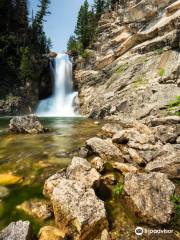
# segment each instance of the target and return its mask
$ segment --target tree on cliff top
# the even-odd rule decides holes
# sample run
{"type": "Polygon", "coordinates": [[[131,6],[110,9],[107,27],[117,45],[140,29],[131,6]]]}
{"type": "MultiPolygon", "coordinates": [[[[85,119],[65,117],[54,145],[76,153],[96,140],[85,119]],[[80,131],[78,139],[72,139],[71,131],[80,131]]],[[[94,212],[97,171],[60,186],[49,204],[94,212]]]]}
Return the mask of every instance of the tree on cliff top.
{"type": "Polygon", "coordinates": [[[93,24],[92,17],[94,17],[92,11],[89,10],[89,5],[87,0],[85,0],[83,5],[81,7],[79,11],[76,28],[75,29],[75,33],[77,37],[77,39],[81,42],[84,49],[89,46],[90,43],[92,38],[92,33],[93,29],[92,24],[93,24]]]}
{"type": "Polygon", "coordinates": [[[102,14],[104,13],[107,3],[106,2],[108,1],[102,0],[94,0],[94,2],[93,6],[95,10],[96,18],[99,20],[102,14]]]}

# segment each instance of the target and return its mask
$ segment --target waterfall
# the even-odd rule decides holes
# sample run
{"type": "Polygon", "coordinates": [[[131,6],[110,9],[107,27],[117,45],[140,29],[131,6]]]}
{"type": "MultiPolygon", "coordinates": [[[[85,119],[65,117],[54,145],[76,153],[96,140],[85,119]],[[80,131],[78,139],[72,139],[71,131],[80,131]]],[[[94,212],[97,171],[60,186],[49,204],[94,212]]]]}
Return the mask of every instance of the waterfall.
{"type": "Polygon", "coordinates": [[[55,69],[53,70],[54,80],[55,78],[54,88],[54,92],[52,96],[46,99],[40,101],[36,113],[39,116],[60,117],[72,117],[76,115],[74,109],[73,105],[73,101],[77,95],[77,93],[73,91],[72,72],[72,64],[67,54],[58,54],[57,58],[56,56],[56,60],[55,69]]]}

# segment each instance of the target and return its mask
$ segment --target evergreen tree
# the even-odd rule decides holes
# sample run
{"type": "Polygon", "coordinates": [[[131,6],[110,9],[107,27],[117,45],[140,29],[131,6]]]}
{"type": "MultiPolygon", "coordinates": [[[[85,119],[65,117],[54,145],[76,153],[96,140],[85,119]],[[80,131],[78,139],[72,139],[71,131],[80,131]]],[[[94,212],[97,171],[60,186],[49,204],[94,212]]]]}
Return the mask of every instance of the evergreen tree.
{"type": "Polygon", "coordinates": [[[85,0],[83,5],[81,7],[78,16],[77,24],[76,26],[75,33],[77,37],[77,39],[81,42],[84,49],[89,45],[91,41],[91,37],[92,33],[90,32],[91,28],[91,23],[90,25],[91,19],[91,12],[89,10],[89,5],[87,0],[85,0]]]}
{"type": "Polygon", "coordinates": [[[70,36],[70,37],[67,44],[67,51],[73,55],[77,55],[82,53],[83,51],[83,47],[81,42],[77,40],[75,36],[74,35],[70,36]]]}
{"type": "Polygon", "coordinates": [[[94,4],[93,7],[94,7],[97,20],[99,20],[101,16],[104,12],[106,7],[106,1],[104,0],[94,0],[94,4]]]}
{"type": "Polygon", "coordinates": [[[21,49],[22,55],[21,55],[20,72],[20,77],[23,83],[24,82],[25,82],[32,79],[33,77],[33,66],[31,58],[31,55],[29,47],[26,47],[21,49]]]}
{"type": "Polygon", "coordinates": [[[39,78],[37,73],[40,73],[41,66],[37,71],[36,66],[39,66],[42,59],[42,55],[48,52],[51,46],[50,42],[47,38],[43,30],[43,22],[45,17],[48,13],[49,0],[39,0],[39,4],[37,13],[35,17],[30,21],[28,17],[28,0],[0,0],[0,86],[1,84],[0,93],[0,98],[4,96],[10,92],[11,94],[18,86],[22,86],[22,83],[28,79],[31,81],[33,80],[38,82],[39,78]]]}
{"type": "Polygon", "coordinates": [[[39,0],[40,2],[40,4],[38,6],[38,10],[34,20],[33,23],[34,28],[39,28],[41,29],[43,25],[43,22],[45,21],[44,17],[51,13],[48,11],[49,3],[50,5],[50,0],[39,0]]]}

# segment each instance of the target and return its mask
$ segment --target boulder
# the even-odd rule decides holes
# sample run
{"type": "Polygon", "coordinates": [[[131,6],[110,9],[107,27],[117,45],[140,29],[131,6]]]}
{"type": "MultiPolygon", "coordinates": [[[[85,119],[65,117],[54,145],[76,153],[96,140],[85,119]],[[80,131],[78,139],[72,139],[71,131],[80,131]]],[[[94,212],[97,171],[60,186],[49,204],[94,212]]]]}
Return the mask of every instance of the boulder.
{"type": "Polygon", "coordinates": [[[91,166],[97,170],[97,171],[101,173],[104,169],[104,164],[105,162],[102,158],[98,157],[94,157],[91,161],[91,166]]]}
{"type": "Polygon", "coordinates": [[[111,137],[117,132],[121,131],[122,129],[122,125],[117,123],[112,124],[108,123],[106,124],[102,127],[102,129],[103,131],[107,137],[111,137]]]}
{"type": "Polygon", "coordinates": [[[21,220],[19,221],[10,223],[7,227],[0,232],[0,239],[3,240],[31,240],[31,229],[30,222],[28,221],[21,221],[21,220]]]}
{"type": "Polygon", "coordinates": [[[147,223],[153,225],[161,224],[165,224],[169,222],[171,218],[173,211],[173,203],[171,202],[171,198],[174,192],[175,188],[174,184],[169,180],[165,174],[161,173],[156,173],[154,172],[149,174],[143,173],[128,173],[125,175],[124,190],[128,195],[133,204],[134,210],[138,215],[141,219],[142,222],[147,223]]]}
{"type": "Polygon", "coordinates": [[[160,156],[155,160],[151,162],[149,162],[146,166],[145,170],[147,171],[154,172],[159,172],[166,173],[168,177],[172,179],[177,178],[175,179],[180,179],[180,151],[176,151],[178,152],[173,152],[168,154],[164,156],[165,155],[160,156]]]}
{"type": "MultiPolygon", "coordinates": [[[[114,173],[107,173],[101,177],[101,179],[105,185],[112,185],[116,184],[117,180],[117,179],[114,173]]],[[[100,192],[101,190],[101,184],[100,186],[100,192]]]]}
{"type": "Polygon", "coordinates": [[[148,125],[152,127],[162,125],[169,125],[176,124],[180,124],[180,117],[178,116],[166,116],[168,117],[157,118],[153,118],[148,121],[148,125]]]}
{"type": "Polygon", "coordinates": [[[112,163],[113,168],[116,169],[124,174],[128,173],[129,172],[136,173],[138,170],[138,168],[134,166],[133,165],[128,163],[123,163],[116,162],[112,163]]]}
{"type": "Polygon", "coordinates": [[[60,229],[62,229],[69,236],[76,240],[86,240],[84,239],[93,240],[99,233],[99,232],[106,228],[108,224],[106,217],[106,212],[104,207],[104,203],[95,196],[94,190],[90,188],[86,188],[84,184],[79,181],[63,179],[54,189],[51,199],[54,211],[56,223],[60,229]]]}
{"type": "Polygon", "coordinates": [[[18,209],[23,211],[29,215],[42,220],[45,220],[51,217],[52,215],[52,209],[51,205],[47,200],[43,199],[33,199],[26,201],[16,207],[18,209]]]}
{"type": "Polygon", "coordinates": [[[122,162],[124,161],[123,156],[121,152],[118,147],[117,147],[112,143],[111,139],[108,139],[104,140],[97,137],[94,137],[86,141],[86,145],[96,154],[104,160],[109,161],[117,161],[122,162]]]}
{"type": "Polygon", "coordinates": [[[50,199],[53,191],[55,187],[59,184],[64,177],[66,177],[65,174],[65,170],[60,171],[62,172],[58,172],[50,177],[46,180],[44,185],[43,192],[44,196],[50,199]]]}
{"type": "Polygon", "coordinates": [[[129,141],[133,143],[146,144],[148,143],[153,144],[155,143],[155,140],[153,135],[148,135],[144,133],[142,133],[137,130],[133,128],[131,129],[123,130],[113,135],[112,141],[115,143],[128,143],[129,141]]]}
{"type": "Polygon", "coordinates": [[[154,134],[157,139],[161,140],[161,141],[163,144],[168,143],[175,143],[177,138],[178,138],[179,135],[180,137],[180,124],[175,124],[171,125],[160,125],[153,128],[153,130],[154,134]]]}
{"type": "Polygon", "coordinates": [[[91,167],[91,165],[86,159],[78,157],[74,157],[71,162],[71,163],[68,167],[66,171],[66,178],[69,179],[79,181],[86,187],[91,187],[96,180],[97,182],[100,178],[100,174],[96,171],[96,169],[91,167]]]}
{"type": "Polygon", "coordinates": [[[141,156],[136,150],[132,148],[128,148],[128,151],[131,158],[134,163],[139,164],[143,164],[145,162],[143,157],[141,157],[141,156]]]}
{"type": "Polygon", "coordinates": [[[45,226],[41,228],[38,235],[39,235],[39,240],[64,240],[65,238],[65,234],[59,229],[55,227],[51,226],[45,226]]]}
{"type": "Polygon", "coordinates": [[[51,198],[51,195],[55,187],[64,179],[69,179],[79,181],[86,187],[91,187],[94,183],[94,182],[99,180],[100,179],[100,175],[96,170],[96,169],[91,167],[91,165],[86,159],[78,157],[74,157],[71,162],[71,163],[67,168],[67,169],[57,173],[46,180],[43,192],[46,197],[51,198]]]}
{"type": "Polygon", "coordinates": [[[32,134],[43,133],[47,131],[48,129],[43,126],[39,120],[37,116],[33,115],[29,115],[27,116],[21,116],[13,117],[10,121],[9,127],[9,131],[12,133],[19,133],[23,134],[27,133],[28,134],[32,134]]]}

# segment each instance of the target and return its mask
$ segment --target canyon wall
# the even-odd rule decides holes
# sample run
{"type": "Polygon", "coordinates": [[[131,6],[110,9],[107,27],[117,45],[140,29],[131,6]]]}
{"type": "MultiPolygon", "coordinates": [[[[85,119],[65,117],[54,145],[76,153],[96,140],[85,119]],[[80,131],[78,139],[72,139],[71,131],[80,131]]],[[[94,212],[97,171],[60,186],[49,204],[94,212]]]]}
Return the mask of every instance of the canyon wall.
{"type": "Polygon", "coordinates": [[[74,83],[79,92],[80,106],[80,113],[88,116],[92,118],[108,118],[112,119],[120,117],[126,118],[143,119],[149,116],[158,116],[175,114],[180,115],[179,103],[180,87],[180,11],[180,1],[160,0],[144,0],[140,1],[134,0],[132,1],[121,1],[116,10],[103,14],[99,22],[97,37],[90,49],[86,49],[86,58],[78,57],[75,62],[74,83]]]}

